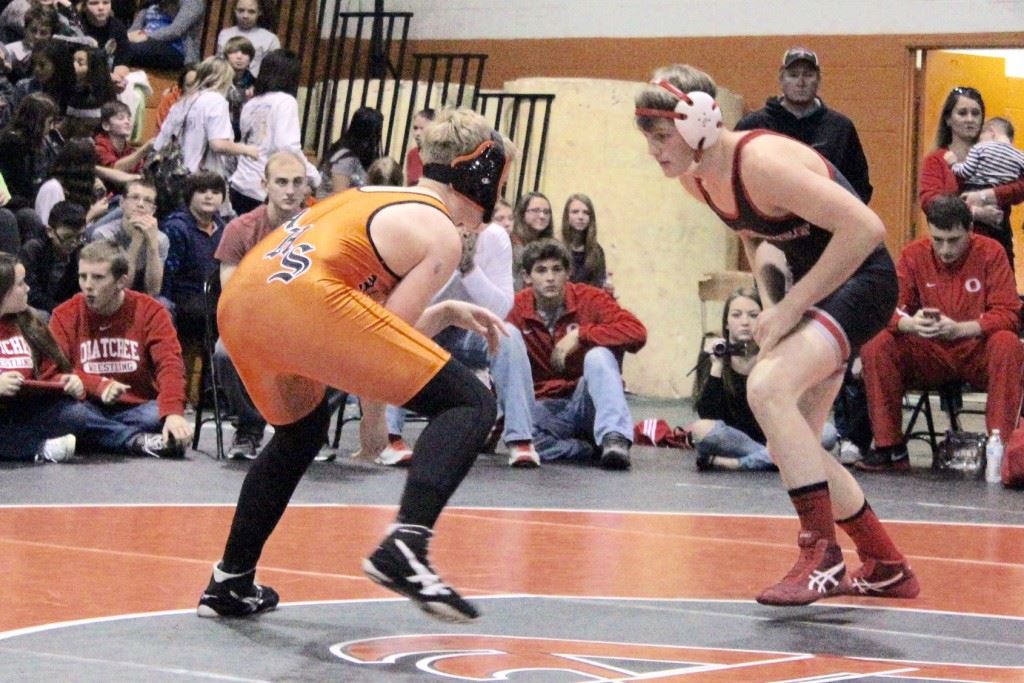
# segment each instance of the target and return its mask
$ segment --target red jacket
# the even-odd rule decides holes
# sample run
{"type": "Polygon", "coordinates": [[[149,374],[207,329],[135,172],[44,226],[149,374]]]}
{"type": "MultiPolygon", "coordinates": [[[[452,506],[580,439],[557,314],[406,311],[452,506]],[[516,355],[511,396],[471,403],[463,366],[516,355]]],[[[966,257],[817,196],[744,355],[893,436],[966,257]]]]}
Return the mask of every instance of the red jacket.
{"type": "MultiPolygon", "coordinates": [[[[947,194],[958,194],[960,190],[960,183],[943,157],[948,148],[939,148],[928,154],[922,161],[918,184],[918,193],[920,205],[923,209],[937,196],[947,194]]],[[[998,206],[1003,208],[1024,201],[1024,178],[1013,182],[993,188],[998,206]]]]}
{"type": "Polygon", "coordinates": [[[899,287],[898,307],[890,322],[889,329],[894,332],[901,314],[912,315],[921,308],[935,308],[956,322],[976,320],[980,323],[982,335],[986,337],[999,330],[1018,331],[1021,303],[1016,291],[1015,283],[1004,248],[992,238],[971,233],[967,250],[956,263],[949,265],[942,263],[935,255],[929,238],[921,238],[907,245],[901,254],[897,264],[899,287]]]}
{"type": "Polygon", "coordinates": [[[182,352],[170,315],[160,303],[147,295],[125,289],[125,299],[121,307],[111,316],[101,316],[89,308],[82,293],[54,309],[49,329],[83,381],[88,396],[98,399],[109,382],[116,380],[131,387],[119,400],[129,405],[138,405],[156,399],[161,419],[171,414],[184,415],[186,387],[182,352]]]}
{"type": "Polygon", "coordinates": [[[582,375],[584,354],[590,349],[598,346],[607,348],[620,358],[626,352],[637,352],[646,344],[647,334],[645,326],[631,313],[620,306],[605,290],[585,284],[566,282],[564,309],[555,326],[554,334],[550,333],[544,320],[536,311],[533,290],[527,287],[516,295],[508,320],[522,331],[531,365],[536,398],[554,398],[571,394],[582,375]],[[564,374],[557,372],[550,361],[555,344],[575,326],[579,328],[580,349],[568,357],[564,374]]]}

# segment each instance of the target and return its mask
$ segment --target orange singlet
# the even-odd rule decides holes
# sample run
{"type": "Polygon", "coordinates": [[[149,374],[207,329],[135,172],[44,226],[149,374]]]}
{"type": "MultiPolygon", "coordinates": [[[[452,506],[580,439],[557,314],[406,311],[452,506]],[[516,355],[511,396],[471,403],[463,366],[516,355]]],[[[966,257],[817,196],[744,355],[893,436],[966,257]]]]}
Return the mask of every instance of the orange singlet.
{"type": "Polygon", "coordinates": [[[270,233],[247,253],[222,293],[217,311],[220,336],[257,409],[273,425],[291,424],[311,412],[320,402],[328,385],[358,396],[400,405],[414,397],[447,362],[450,354],[381,305],[400,278],[383,264],[369,235],[369,224],[376,213],[389,206],[410,202],[428,205],[448,214],[442,202],[431,195],[414,189],[367,188],[343,192],[318,203],[270,233]]]}

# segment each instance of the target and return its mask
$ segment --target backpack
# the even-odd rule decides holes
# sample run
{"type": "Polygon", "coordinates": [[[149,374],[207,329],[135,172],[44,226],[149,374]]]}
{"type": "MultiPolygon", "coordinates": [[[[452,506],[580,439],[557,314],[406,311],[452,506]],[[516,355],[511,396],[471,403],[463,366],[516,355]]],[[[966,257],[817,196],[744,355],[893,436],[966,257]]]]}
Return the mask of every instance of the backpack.
{"type": "Polygon", "coordinates": [[[144,164],[143,175],[156,186],[158,214],[165,215],[179,208],[184,202],[184,187],[186,178],[191,174],[185,162],[182,142],[184,140],[188,114],[196,100],[192,101],[184,115],[180,128],[159,151],[151,151],[144,164]]]}
{"type": "Polygon", "coordinates": [[[172,211],[184,201],[182,191],[184,182],[189,174],[189,170],[184,161],[183,151],[176,135],[172,137],[160,151],[152,153],[145,163],[143,173],[146,178],[157,188],[157,205],[161,213],[172,211]]]}

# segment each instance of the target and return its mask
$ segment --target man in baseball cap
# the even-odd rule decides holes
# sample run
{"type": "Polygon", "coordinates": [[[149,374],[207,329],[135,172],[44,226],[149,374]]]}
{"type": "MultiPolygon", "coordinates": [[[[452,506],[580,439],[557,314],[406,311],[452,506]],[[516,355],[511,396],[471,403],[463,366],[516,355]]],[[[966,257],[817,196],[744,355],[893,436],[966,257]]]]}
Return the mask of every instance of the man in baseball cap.
{"type": "Polygon", "coordinates": [[[809,49],[801,47],[795,47],[788,50],[784,55],[781,70],[787,69],[797,62],[803,61],[808,63],[815,71],[819,70],[818,58],[815,52],[809,49]]]}
{"type": "Polygon", "coordinates": [[[827,107],[817,94],[821,79],[820,63],[816,53],[805,47],[793,47],[785,52],[778,74],[782,95],[768,98],[764,107],[743,117],[736,126],[736,130],[769,129],[795,138],[819,151],[842,173],[865,203],[869,202],[873,189],[869,181],[867,161],[854,125],[846,116],[827,107]]]}

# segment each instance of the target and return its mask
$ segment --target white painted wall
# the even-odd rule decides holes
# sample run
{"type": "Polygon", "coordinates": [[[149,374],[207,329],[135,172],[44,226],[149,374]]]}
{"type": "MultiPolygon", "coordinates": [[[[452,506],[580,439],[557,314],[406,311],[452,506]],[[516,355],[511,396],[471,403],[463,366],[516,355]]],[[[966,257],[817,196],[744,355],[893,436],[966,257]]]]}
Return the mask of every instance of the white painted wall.
{"type": "MultiPolygon", "coordinates": [[[[781,35],[974,33],[1024,31],[1024,0],[385,0],[386,11],[411,11],[416,15],[411,27],[412,39],[503,39],[577,37],[627,37],[781,35]]],[[[340,8],[351,11],[373,11],[374,0],[337,0],[340,8]]]]}

